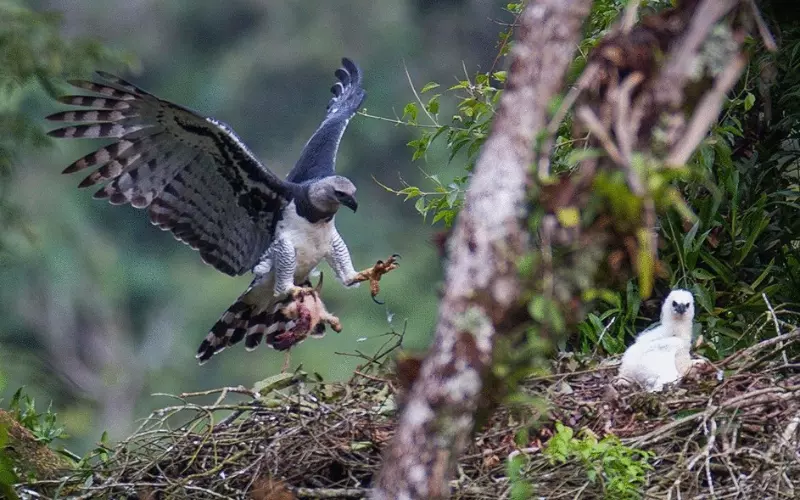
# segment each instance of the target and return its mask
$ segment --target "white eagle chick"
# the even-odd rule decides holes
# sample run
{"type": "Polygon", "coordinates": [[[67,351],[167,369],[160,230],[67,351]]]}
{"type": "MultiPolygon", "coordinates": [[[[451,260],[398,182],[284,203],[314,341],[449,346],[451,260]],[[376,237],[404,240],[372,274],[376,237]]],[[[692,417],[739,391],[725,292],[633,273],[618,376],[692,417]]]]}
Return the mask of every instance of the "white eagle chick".
{"type": "Polygon", "coordinates": [[[657,392],[662,390],[664,385],[678,381],[688,372],[692,365],[690,353],[693,320],[694,316],[694,297],[688,290],[678,289],[672,291],[664,301],[661,312],[660,325],[646,330],[638,336],[634,344],[629,347],[623,356],[618,378],[624,381],[637,383],[649,392],[657,392]]]}

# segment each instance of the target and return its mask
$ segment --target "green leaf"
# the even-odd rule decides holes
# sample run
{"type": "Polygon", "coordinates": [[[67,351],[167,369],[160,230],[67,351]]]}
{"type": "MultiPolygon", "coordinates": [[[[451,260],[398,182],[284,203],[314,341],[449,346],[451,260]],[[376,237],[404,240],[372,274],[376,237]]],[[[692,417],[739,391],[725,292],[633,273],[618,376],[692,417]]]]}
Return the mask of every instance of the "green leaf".
{"type": "Polygon", "coordinates": [[[525,481],[518,481],[513,483],[509,496],[511,500],[528,500],[532,497],[533,493],[533,489],[532,485],[525,481]]]}
{"type": "Polygon", "coordinates": [[[423,197],[419,197],[415,203],[415,208],[421,215],[425,216],[427,212],[427,209],[425,203],[425,198],[423,197]]]}
{"type": "Polygon", "coordinates": [[[405,201],[409,200],[409,199],[418,197],[422,194],[421,190],[417,187],[413,186],[409,186],[396,192],[399,196],[401,194],[406,195],[405,201]]]}
{"type": "Polygon", "coordinates": [[[692,291],[698,303],[705,311],[709,313],[713,313],[714,307],[714,301],[711,295],[705,287],[697,283],[692,286],[692,291]]]}
{"type": "Polygon", "coordinates": [[[557,210],[556,215],[557,219],[561,225],[565,228],[572,228],[577,227],[580,221],[580,214],[579,210],[575,207],[565,207],[557,210]]]}
{"type": "Polygon", "coordinates": [[[546,299],[541,296],[535,296],[531,301],[529,305],[529,313],[533,319],[539,321],[544,321],[545,316],[546,299]]]}
{"type": "Polygon", "coordinates": [[[750,286],[754,291],[757,290],[762,281],[768,276],[772,270],[775,262],[775,257],[769,263],[761,274],[750,286]]]}
{"type": "Polygon", "coordinates": [[[594,148],[584,149],[574,150],[570,152],[565,160],[566,164],[571,167],[577,165],[581,161],[589,159],[599,158],[602,154],[601,150],[594,148]]]}
{"type": "Polygon", "coordinates": [[[457,201],[460,191],[457,186],[450,184],[451,190],[447,193],[446,200],[448,207],[453,208],[457,201]]]}
{"type": "Polygon", "coordinates": [[[431,223],[431,224],[435,224],[437,222],[441,220],[445,220],[446,223],[447,218],[451,211],[445,210],[439,210],[435,215],[431,223]]]}
{"type": "Polygon", "coordinates": [[[752,93],[748,92],[744,100],[744,109],[745,111],[749,111],[753,106],[755,102],[755,97],[752,93]]]}
{"type": "Polygon", "coordinates": [[[277,390],[283,389],[292,385],[294,377],[294,373],[281,373],[256,382],[253,387],[253,391],[257,392],[263,396],[265,396],[270,393],[277,390]]]}
{"type": "Polygon", "coordinates": [[[420,92],[421,93],[425,93],[429,91],[439,87],[440,86],[438,83],[434,82],[427,82],[422,88],[420,92]]]}
{"type": "Polygon", "coordinates": [[[710,267],[716,273],[716,277],[723,280],[726,284],[730,285],[733,280],[732,273],[727,264],[726,264],[706,250],[701,250],[700,256],[704,263],[710,267]]]}
{"type": "Polygon", "coordinates": [[[741,264],[748,256],[753,248],[758,237],[770,223],[770,219],[766,216],[758,221],[755,228],[750,228],[750,233],[744,245],[739,251],[739,257],[736,262],[737,265],[741,264]]]}
{"type": "Polygon", "coordinates": [[[706,270],[701,268],[696,268],[691,271],[692,277],[698,280],[702,281],[711,280],[715,278],[715,276],[706,270]]]}
{"type": "Polygon", "coordinates": [[[408,118],[409,122],[415,123],[417,119],[418,113],[418,106],[414,103],[409,103],[404,107],[403,118],[404,119],[408,118]]]}
{"type": "Polygon", "coordinates": [[[375,445],[369,441],[355,441],[350,443],[350,451],[361,451],[370,449],[375,445]]]}
{"type": "Polygon", "coordinates": [[[436,94],[431,98],[425,106],[426,110],[430,113],[434,115],[438,114],[439,110],[439,102],[440,94],[436,94]]]}
{"type": "Polygon", "coordinates": [[[649,297],[652,292],[654,281],[655,264],[653,256],[655,251],[651,246],[650,230],[642,228],[637,231],[639,246],[637,262],[638,266],[639,286],[641,297],[645,298],[649,297]]]}
{"type": "Polygon", "coordinates": [[[683,239],[683,249],[685,253],[691,252],[693,248],[693,244],[695,236],[699,228],[700,223],[698,220],[686,234],[683,239]]]}

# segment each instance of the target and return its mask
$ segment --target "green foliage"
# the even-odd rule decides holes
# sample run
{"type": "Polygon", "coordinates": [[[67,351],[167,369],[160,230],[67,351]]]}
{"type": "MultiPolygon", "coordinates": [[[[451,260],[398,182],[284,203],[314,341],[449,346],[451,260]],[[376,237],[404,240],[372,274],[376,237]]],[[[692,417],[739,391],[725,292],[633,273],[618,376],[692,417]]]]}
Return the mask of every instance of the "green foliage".
{"type": "Polygon", "coordinates": [[[509,496],[512,500],[526,500],[532,498],[533,494],[533,487],[530,481],[526,479],[524,472],[526,461],[526,457],[520,453],[507,459],[506,468],[506,475],[511,486],[509,496]]]}
{"type": "MultiPolygon", "coordinates": [[[[728,100],[723,115],[689,163],[690,178],[676,184],[681,199],[686,200],[685,211],[668,211],[661,219],[659,236],[663,243],[659,252],[663,282],[659,287],[666,293],[668,287],[682,287],[693,291],[697,305],[697,328],[710,341],[702,353],[716,360],[761,339],[768,311],[765,296],[790,320],[796,320],[796,310],[800,300],[800,256],[796,242],[800,237],[800,224],[797,220],[798,200],[798,150],[791,146],[798,138],[797,122],[800,112],[796,107],[786,107],[770,127],[760,122],[764,115],[765,99],[756,97],[760,83],[754,76],[766,63],[779,67],[779,76],[771,91],[771,97],[800,95],[800,85],[795,70],[800,67],[800,40],[796,29],[785,33],[786,47],[777,56],[757,54],[734,94],[728,100]]],[[[581,326],[581,350],[592,351],[605,325],[614,322],[601,342],[604,352],[616,353],[624,350],[624,343],[619,342],[641,330],[657,312],[653,307],[646,318],[639,314],[640,304],[629,294],[634,283],[629,283],[627,298],[622,294],[608,302],[611,306],[592,316],[581,326]]],[[[779,97],[780,101],[790,106],[791,98],[779,97]]]]}
{"type": "Polygon", "coordinates": [[[19,388],[14,394],[9,405],[9,409],[14,419],[31,432],[37,441],[44,444],[50,444],[53,440],[65,438],[64,429],[57,421],[57,414],[52,411],[52,404],[49,405],[45,413],[40,413],[36,411],[35,404],[35,400],[27,394],[23,393],[23,388],[19,388]]]}
{"type": "Polygon", "coordinates": [[[0,89],[0,256],[4,250],[3,239],[9,227],[19,228],[22,224],[22,215],[16,207],[10,206],[7,200],[12,173],[12,166],[18,154],[51,144],[41,126],[25,112],[25,100],[34,89],[42,89],[51,95],[56,95],[53,80],[84,75],[100,64],[119,65],[124,61],[122,55],[107,49],[96,40],[85,38],[70,40],[64,39],[60,34],[61,14],[34,12],[11,1],[1,1],[0,6],[0,89]]]}
{"type": "MultiPolygon", "coordinates": [[[[442,221],[446,227],[451,226],[463,203],[466,186],[479,151],[487,136],[507,75],[506,71],[493,69],[487,72],[480,72],[471,77],[467,74],[455,84],[444,90],[435,82],[427,82],[418,92],[414,90],[416,101],[405,105],[403,115],[399,123],[416,128],[420,131],[419,137],[409,142],[408,146],[412,149],[412,161],[426,159],[429,151],[438,140],[446,150],[448,163],[458,160],[464,164],[465,174],[444,182],[435,174],[425,174],[425,179],[432,187],[426,189],[410,185],[403,181],[404,187],[399,190],[384,186],[388,191],[405,196],[405,200],[414,200],[416,210],[426,219],[430,213],[432,224],[442,221]],[[442,124],[439,117],[443,99],[455,109],[448,123],[442,124]],[[419,124],[420,112],[426,119],[427,123],[419,124]],[[430,94],[437,89],[442,92],[430,94]]],[[[512,27],[500,35],[499,58],[507,53],[510,43],[512,27]]],[[[522,8],[522,3],[510,3],[505,8],[510,14],[518,16],[522,8]]]]}
{"type": "Polygon", "coordinates": [[[587,480],[593,484],[600,484],[604,492],[604,498],[615,500],[630,500],[642,498],[641,490],[646,481],[647,475],[654,468],[647,462],[655,456],[649,452],[628,447],[622,444],[617,437],[610,435],[600,440],[589,429],[583,429],[577,437],[572,429],[557,421],[555,434],[548,442],[544,452],[553,464],[579,463],[585,470],[587,480]]]}
{"type": "MultiPolygon", "coordinates": [[[[634,281],[628,281],[625,294],[620,294],[608,290],[596,293],[606,307],[601,311],[589,313],[585,321],[578,325],[578,335],[581,351],[585,353],[596,352],[599,348],[608,353],[619,353],[625,350],[627,338],[636,335],[636,322],[640,319],[641,297],[634,281]]],[[[595,298],[594,294],[588,294],[586,298],[590,300],[595,298]]]]}
{"type": "Polygon", "coordinates": [[[13,488],[13,486],[18,480],[11,458],[6,454],[5,449],[8,438],[8,429],[4,424],[0,423],[0,494],[3,498],[14,499],[18,498],[13,488]]]}
{"type": "Polygon", "coordinates": [[[56,423],[56,414],[49,409],[43,414],[37,413],[33,398],[23,393],[21,387],[10,400],[9,411],[0,410],[0,498],[18,499],[13,486],[21,481],[43,478],[54,471],[66,466],[67,462],[63,461],[63,455],[69,455],[68,452],[55,453],[47,447],[55,439],[65,437],[62,427],[56,423]]]}
{"type": "MultiPolygon", "coordinates": [[[[778,305],[776,309],[793,319],[800,300],[798,248],[794,242],[800,237],[800,227],[795,216],[798,206],[798,150],[790,146],[797,138],[796,124],[800,114],[791,96],[800,95],[797,70],[800,66],[798,29],[784,31],[784,46],[777,56],[756,50],[746,74],[727,101],[723,114],[684,171],[666,171],[650,168],[647,182],[661,215],[659,223],[659,263],[648,263],[658,277],[656,298],[665,295],[671,287],[684,287],[692,291],[698,304],[696,334],[702,331],[709,342],[704,348],[704,354],[716,360],[758,340],[763,336],[767,310],[764,296],[778,305]],[[782,109],[769,127],[763,122],[766,104],[760,72],[774,65],[779,75],[771,90],[772,109],[782,109]]],[[[584,299],[599,298],[596,308],[578,328],[577,340],[571,346],[587,352],[621,353],[631,338],[658,317],[658,301],[654,301],[643,311],[640,295],[649,295],[648,273],[641,268],[639,278],[629,282],[623,292],[604,290],[586,292],[584,299]]],[[[595,188],[602,192],[618,222],[640,211],[639,201],[619,178],[607,177],[595,188]]],[[[567,172],[592,151],[575,149],[568,119],[561,125],[551,161],[553,173],[567,172]]],[[[595,45],[616,10],[612,3],[596,2],[582,53],[574,63],[576,76],[585,62],[584,51],[595,45]]],[[[649,2],[649,8],[661,8],[665,2],[649,2]]]]}
{"type": "MultiPolygon", "coordinates": [[[[685,169],[666,169],[638,155],[633,158],[660,215],[658,262],[649,258],[648,238],[638,229],[643,200],[631,192],[624,176],[618,172],[598,175],[593,190],[598,208],[608,209],[616,223],[638,233],[638,277],[622,285],[622,291],[595,288],[588,282],[578,286],[587,302],[595,299],[595,308],[579,326],[572,342],[562,345],[590,353],[620,353],[634,336],[658,316],[658,299],[676,286],[690,289],[696,297],[698,328],[710,342],[703,352],[714,360],[761,338],[767,296],[789,314],[800,302],[800,252],[795,242],[800,239],[798,169],[798,133],[800,82],[800,37],[796,28],[783,30],[783,48],[776,58],[751,45],[754,55],[747,73],[727,101],[723,114],[685,169]],[[762,68],[775,66],[779,76],[771,88],[771,109],[777,115],[769,126],[763,123],[766,104],[762,68]],[[656,300],[643,304],[641,297],[649,297],[654,291],[656,300]]],[[[435,173],[424,176],[434,187],[428,190],[406,184],[393,192],[415,202],[418,213],[451,226],[462,204],[467,180],[487,133],[507,74],[494,67],[444,90],[435,82],[428,83],[416,94],[417,102],[407,104],[402,122],[419,130],[419,137],[409,143],[414,160],[425,159],[438,140],[447,151],[447,161],[463,164],[465,175],[443,183],[435,173]],[[438,113],[446,101],[456,109],[449,123],[439,124],[438,113]],[[433,94],[427,104],[419,97],[433,94]]],[[[585,67],[589,51],[598,44],[628,3],[623,0],[594,1],[584,37],[568,77],[574,81],[585,67]]],[[[599,155],[599,151],[577,147],[582,137],[573,137],[570,115],[559,126],[551,156],[551,175],[570,173],[581,160],[599,155]]],[[[554,333],[565,332],[566,320],[546,297],[534,297],[528,307],[532,318],[554,333]]],[[[580,217],[595,217],[591,206],[582,214],[565,212],[557,214],[562,225],[581,224],[580,217]]],[[[641,1],[642,14],[671,6],[668,0],[641,1]]],[[[498,59],[508,54],[513,25],[501,34],[498,59]]],[[[538,255],[520,265],[525,276],[538,264],[538,255]]],[[[508,4],[508,13],[518,16],[523,4],[508,4]]],[[[530,231],[537,232],[539,215],[533,213],[530,231]]],[[[551,105],[554,111],[560,104],[560,98],[551,105]]]]}
{"type": "Polygon", "coordinates": [[[463,203],[465,185],[467,178],[463,177],[456,178],[446,186],[442,183],[436,174],[424,174],[426,179],[432,184],[432,191],[422,191],[418,187],[409,185],[401,179],[403,189],[396,190],[385,185],[379,184],[386,190],[398,195],[404,195],[406,200],[415,199],[415,210],[426,219],[429,213],[433,213],[432,225],[442,220],[448,228],[452,224],[463,203]]]}

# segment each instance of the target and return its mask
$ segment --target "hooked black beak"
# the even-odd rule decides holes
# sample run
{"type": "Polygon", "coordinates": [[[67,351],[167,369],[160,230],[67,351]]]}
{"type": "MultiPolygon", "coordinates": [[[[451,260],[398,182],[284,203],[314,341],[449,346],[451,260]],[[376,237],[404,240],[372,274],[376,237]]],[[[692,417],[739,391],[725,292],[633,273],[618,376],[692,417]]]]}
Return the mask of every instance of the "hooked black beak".
{"type": "Polygon", "coordinates": [[[685,313],[688,308],[688,304],[674,304],[673,307],[676,313],[681,314],[685,313]]]}
{"type": "Polygon", "coordinates": [[[349,195],[345,195],[340,198],[340,203],[349,208],[355,213],[357,211],[358,203],[354,197],[349,195]]]}

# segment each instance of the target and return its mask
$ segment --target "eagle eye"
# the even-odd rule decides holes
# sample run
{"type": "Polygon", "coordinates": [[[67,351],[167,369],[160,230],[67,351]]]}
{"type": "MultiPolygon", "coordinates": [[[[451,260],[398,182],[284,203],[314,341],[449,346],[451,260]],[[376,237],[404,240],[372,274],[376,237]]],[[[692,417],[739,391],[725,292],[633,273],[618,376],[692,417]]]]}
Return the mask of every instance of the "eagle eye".
{"type": "Polygon", "coordinates": [[[677,307],[678,305],[676,301],[674,299],[672,303],[673,307],[677,307]]]}

